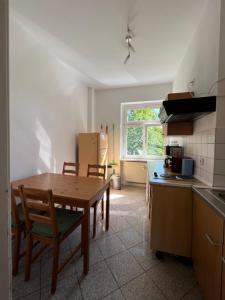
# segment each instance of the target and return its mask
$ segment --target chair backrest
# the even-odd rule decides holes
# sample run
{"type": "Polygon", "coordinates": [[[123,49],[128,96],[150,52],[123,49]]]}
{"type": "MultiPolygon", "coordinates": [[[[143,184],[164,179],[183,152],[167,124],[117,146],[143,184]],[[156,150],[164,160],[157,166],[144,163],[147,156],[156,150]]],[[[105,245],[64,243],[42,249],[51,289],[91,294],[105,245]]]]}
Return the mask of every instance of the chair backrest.
{"type": "Polygon", "coordinates": [[[100,177],[105,179],[106,173],[106,166],[104,165],[96,165],[98,164],[94,165],[88,164],[87,177],[100,177]]]}
{"type": "Polygon", "coordinates": [[[79,163],[64,162],[63,167],[62,175],[63,174],[67,174],[74,175],[78,176],[79,174],[79,163]]]}
{"type": "Polygon", "coordinates": [[[13,190],[11,186],[11,210],[12,220],[12,224],[17,226],[17,228],[20,224],[20,219],[18,213],[16,201],[16,198],[13,190]]]}
{"type": "Polygon", "coordinates": [[[47,224],[51,227],[53,235],[56,236],[58,235],[58,228],[56,220],[56,212],[53,199],[52,192],[51,190],[40,190],[36,189],[26,188],[22,185],[18,186],[19,192],[22,202],[25,220],[27,230],[30,231],[32,228],[32,222],[35,222],[43,224],[47,224]]]}

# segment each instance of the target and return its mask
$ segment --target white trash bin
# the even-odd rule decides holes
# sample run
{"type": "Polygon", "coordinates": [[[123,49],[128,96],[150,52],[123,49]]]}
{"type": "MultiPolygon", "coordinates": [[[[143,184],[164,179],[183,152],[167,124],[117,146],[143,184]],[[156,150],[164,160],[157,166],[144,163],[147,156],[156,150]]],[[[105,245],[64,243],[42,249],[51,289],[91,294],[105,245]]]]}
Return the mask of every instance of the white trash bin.
{"type": "Polygon", "coordinates": [[[113,188],[117,190],[121,190],[121,176],[120,175],[116,175],[116,173],[113,177],[113,188]]]}

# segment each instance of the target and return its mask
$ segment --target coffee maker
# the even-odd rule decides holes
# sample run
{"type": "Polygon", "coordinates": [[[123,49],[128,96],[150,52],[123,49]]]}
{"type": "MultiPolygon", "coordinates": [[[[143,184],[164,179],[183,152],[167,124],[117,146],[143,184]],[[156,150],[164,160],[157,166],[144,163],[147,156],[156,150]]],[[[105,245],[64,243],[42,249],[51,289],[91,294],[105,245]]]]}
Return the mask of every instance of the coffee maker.
{"type": "Polygon", "coordinates": [[[167,168],[171,168],[172,172],[179,173],[181,173],[182,165],[183,151],[183,147],[177,145],[175,146],[171,146],[167,145],[165,148],[165,152],[166,156],[165,161],[165,167],[167,168]]]}

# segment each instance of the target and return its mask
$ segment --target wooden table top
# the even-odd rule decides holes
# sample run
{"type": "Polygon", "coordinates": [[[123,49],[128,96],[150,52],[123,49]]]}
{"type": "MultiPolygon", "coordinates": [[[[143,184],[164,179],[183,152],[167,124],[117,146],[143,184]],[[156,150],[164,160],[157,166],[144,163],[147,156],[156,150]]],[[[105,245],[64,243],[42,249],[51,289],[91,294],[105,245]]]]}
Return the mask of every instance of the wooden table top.
{"type": "Polygon", "coordinates": [[[12,187],[16,195],[18,186],[22,184],[26,187],[39,189],[46,190],[51,189],[53,193],[54,201],[62,204],[73,205],[73,204],[80,207],[87,207],[92,205],[104,192],[109,186],[109,181],[98,178],[85,177],[65,175],[61,174],[45,173],[43,174],[37,175],[23,179],[12,182],[12,187]]]}

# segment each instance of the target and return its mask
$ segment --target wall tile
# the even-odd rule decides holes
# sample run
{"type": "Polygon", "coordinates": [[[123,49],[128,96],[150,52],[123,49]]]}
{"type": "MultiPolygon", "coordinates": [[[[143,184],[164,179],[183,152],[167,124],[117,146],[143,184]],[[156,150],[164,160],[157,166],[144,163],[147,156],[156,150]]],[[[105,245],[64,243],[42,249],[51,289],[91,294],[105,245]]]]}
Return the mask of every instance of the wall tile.
{"type": "Polygon", "coordinates": [[[215,149],[215,158],[218,159],[225,159],[225,144],[216,144],[215,149]]]}
{"type": "Polygon", "coordinates": [[[225,128],[217,128],[216,131],[216,143],[225,143],[225,128]]]}
{"type": "Polygon", "coordinates": [[[214,158],[215,146],[214,144],[207,144],[207,148],[208,146],[207,151],[207,157],[212,158],[214,158]]]}
{"type": "Polygon", "coordinates": [[[214,173],[218,175],[225,175],[225,160],[217,160],[216,158],[215,163],[214,173]]]}
{"type": "Polygon", "coordinates": [[[207,136],[207,143],[212,144],[216,143],[215,142],[215,131],[212,131],[208,133],[207,136]]]}
{"type": "Polygon", "coordinates": [[[214,167],[214,159],[208,158],[206,158],[206,166],[207,172],[212,173],[213,173],[214,167]]]}
{"type": "Polygon", "coordinates": [[[225,176],[221,175],[214,175],[214,181],[213,183],[214,187],[224,187],[225,185],[225,176]]]}

